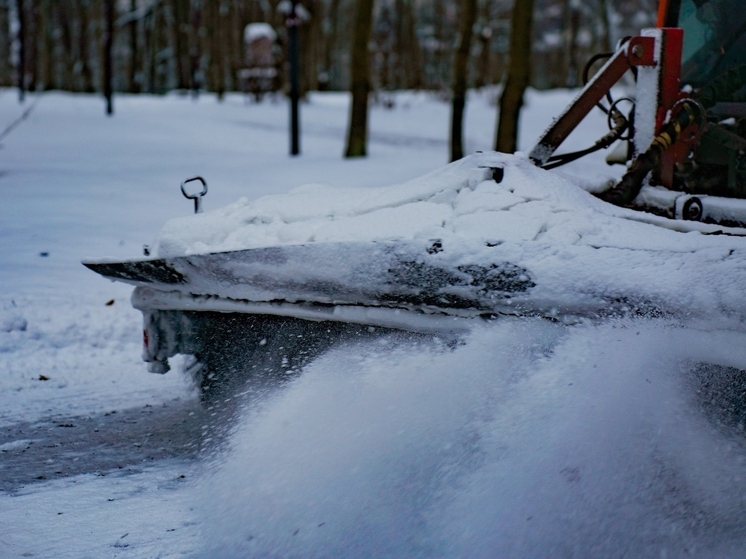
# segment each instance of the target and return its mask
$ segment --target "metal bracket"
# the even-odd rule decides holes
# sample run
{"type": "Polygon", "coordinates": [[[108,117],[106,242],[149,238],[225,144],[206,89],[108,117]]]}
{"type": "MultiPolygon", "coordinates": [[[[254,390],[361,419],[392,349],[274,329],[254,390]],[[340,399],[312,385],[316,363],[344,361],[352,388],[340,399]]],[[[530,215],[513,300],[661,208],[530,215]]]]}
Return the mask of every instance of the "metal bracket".
{"type": "Polygon", "coordinates": [[[654,67],[657,63],[654,56],[657,38],[650,36],[635,36],[624,43],[589,82],[575,99],[541,136],[529,155],[530,159],[539,166],[543,166],[559,146],[579,124],[591,110],[621,78],[628,70],[634,67],[654,67]]]}
{"type": "Polygon", "coordinates": [[[181,191],[185,198],[194,200],[195,208],[194,214],[203,212],[202,205],[202,198],[206,195],[208,191],[208,187],[206,181],[200,176],[195,176],[197,177],[190,178],[186,180],[181,183],[181,191]],[[198,193],[192,194],[188,194],[185,188],[186,184],[194,181],[199,181],[202,183],[203,187],[202,191],[198,193]]]}

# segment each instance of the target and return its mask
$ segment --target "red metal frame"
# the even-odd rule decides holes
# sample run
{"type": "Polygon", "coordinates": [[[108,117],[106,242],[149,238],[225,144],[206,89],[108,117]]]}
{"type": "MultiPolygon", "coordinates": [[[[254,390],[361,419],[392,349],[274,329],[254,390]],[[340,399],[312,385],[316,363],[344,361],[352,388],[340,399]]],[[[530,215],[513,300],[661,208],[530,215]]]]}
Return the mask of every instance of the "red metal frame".
{"type": "Polygon", "coordinates": [[[659,4],[659,8],[658,10],[656,27],[663,28],[661,27],[666,27],[667,22],[666,21],[666,16],[668,8],[669,0],[661,0],[659,4]]]}
{"type": "Polygon", "coordinates": [[[678,27],[678,18],[680,10],[681,0],[661,0],[659,4],[656,27],[660,28],[669,27],[678,27]]]}
{"type": "MultiPolygon", "coordinates": [[[[530,154],[531,159],[538,165],[543,165],[590,111],[622,77],[626,71],[634,67],[647,68],[645,76],[648,86],[647,91],[656,91],[656,98],[649,100],[649,109],[655,111],[654,129],[634,132],[637,138],[642,131],[642,142],[646,143],[654,138],[671,116],[677,102],[686,97],[681,91],[680,76],[683,40],[683,30],[679,28],[662,28],[649,31],[644,35],[633,37],[621,47],[587,85],[576,98],[542,135],[530,154]]],[[[675,163],[682,161],[688,156],[691,142],[680,142],[674,144],[663,154],[658,174],[662,184],[669,188],[673,187],[675,163]]],[[[665,19],[672,15],[668,11],[679,0],[663,0],[660,6],[659,19],[665,19]]],[[[649,145],[636,145],[638,153],[646,150],[649,145]]],[[[648,106],[639,106],[647,114],[648,106]]],[[[693,133],[681,136],[694,137],[693,133]]],[[[641,73],[638,82],[644,79],[641,73]]]]}
{"type": "Polygon", "coordinates": [[[576,98],[543,134],[529,155],[532,160],[538,165],[543,165],[560,145],[596,105],[630,68],[637,66],[655,66],[655,37],[635,36],[622,46],[591,80],[576,98]]]}

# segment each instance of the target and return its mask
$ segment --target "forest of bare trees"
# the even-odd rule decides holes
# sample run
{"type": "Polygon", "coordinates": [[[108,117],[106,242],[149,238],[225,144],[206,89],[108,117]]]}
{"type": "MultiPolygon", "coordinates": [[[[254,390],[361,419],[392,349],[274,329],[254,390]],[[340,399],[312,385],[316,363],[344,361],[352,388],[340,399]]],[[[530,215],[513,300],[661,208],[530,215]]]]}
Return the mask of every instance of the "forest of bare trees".
{"type": "Polygon", "coordinates": [[[515,150],[519,111],[527,85],[542,89],[579,86],[585,63],[593,54],[610,51],[619,39],[655,24],[656,0],[371,0],[0,0],[0,86],[17,86],[21,102],[27,92],[58,90],[104,94],[107,114],[113,114],[113,92],[162,94],[170,91],[215,92],[220,100],[226,91],[252,92],[257,101],[268,91],[290,93],[294,110],[291,154],[299,154],[297,98],[312,90],[348,90],[353,92],[345,156],[356,157],[366,154],[367,110],[370,100],[390,104],[389,90],[428,90],[452,102],[451,159],[463,157],[462,125],[467,89],[503,83],[495,147],[504,152],[515,150]],[[292,80],[288,73],[289,60],[297,60],[298,75],[292,80]]]}
{"type": "MultiPolygon", "coordinates": [[[[154,93],[194,89],[220,93],[240,89],[239,71],[246,63],[243,38],[244,27],[251,22],[267,22],[277,31],[276,52],[281,67],[286,49],[285,0],[0,0],[0,86],[18,85],[29,91],[54,89],[84,92],[104,91],[108,50],[111,54],[112,87],[115,92],[154,93]]],[[[473,11],[472,39],[466,54],[467,85],[472,88],[502,82],[507,68],[512,0],[480,0],[470,9],[471,0],[376,0],[373,4],[373,20],[368,47],[371,69],[371,89],[375,92],[399,89],[428,89],[449,94],[453,81],[454,58],[458,50],[460,19],[465,7],[473,11]]],[[[535,0],[531,85],[542,89],[577,85],[584,61],[593,53],[608,50],[620,38],[654,23],[655,0],[535,0]]],[[[300,29],[301,90],[348,90],[356,4],[366,0],[301,0],[304,16],[300,29]]]]}

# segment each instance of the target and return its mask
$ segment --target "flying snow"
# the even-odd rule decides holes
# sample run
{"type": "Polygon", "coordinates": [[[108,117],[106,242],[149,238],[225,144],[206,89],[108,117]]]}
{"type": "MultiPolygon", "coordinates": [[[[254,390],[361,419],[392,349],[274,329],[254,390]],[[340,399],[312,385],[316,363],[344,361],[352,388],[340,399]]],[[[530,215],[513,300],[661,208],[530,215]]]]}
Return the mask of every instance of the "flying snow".
{"type": "Polygon", "coordinates": [[[654,320],[621,320],[568,327],[539,320],[507,319],[476,332],[455,350],[438,343],[403,343],[384,337],[371,347],[341,347],[313,363],[297,380],[264,401],[248,406],[227,450],[213,459],[212,470],[201,479],[198,491],[205,541],[204,556],[217,557],[665,557],[738,557],[746,541],[741,519],[746,511],[743,470],[746,447],[738,437],[716,429],[694,394],[718,368],[746,367],[743,335],[692,330],[654,320]],[[734,349],[727,355],[717,349],[727,344],[734,349]]]}

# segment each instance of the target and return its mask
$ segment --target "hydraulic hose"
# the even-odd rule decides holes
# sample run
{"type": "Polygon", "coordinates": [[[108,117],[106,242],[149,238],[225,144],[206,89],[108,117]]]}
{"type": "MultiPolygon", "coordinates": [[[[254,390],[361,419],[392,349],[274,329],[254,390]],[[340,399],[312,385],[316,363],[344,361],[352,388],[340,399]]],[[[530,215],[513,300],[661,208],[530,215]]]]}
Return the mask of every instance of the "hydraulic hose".
{"type": "Polygon", "coordinates": [[[586,149],[574,152],[551,156],[541,168],[548,170],[561,166],[576,160],[589,154],[606,148],[619,139],[620,139],[629,126],[629,122],[619,109],[612,105],[611,109],[607,111],[609,123],[613,123],[613,125],[608,133],[594,143],[594,145],[586,149]]]}
{"type": "Polygon", "coordinates": [[[625,206],[630,204],[638,195],[648,173],[659,167],[662,155],[670,146],[681,140],[681,132],[694,123],[702,127],[705,123],[705,111],[720,101],[731,97],[746,85],[746,64],[741,64],[730,69],[717,77],[709,84],[700,89],[695,100],[689,99],[680,103],[680,109],[672,119],[665,125],[646,151],[639,155],[632,163],[629,170],[615,187],[598,195],[602,199],[616,205],[625,206]]]}
{"type": "Polygon", "coordinates": [[[598,197],[610,203],[620,206],[629,205],[637,196],[642,188],[643,182],[648,173],[659,167],[662,155],[670,146],[680,141],[682,132],[693,124],[702,125],[704,120],[704,110],[695,100],[686,99],[679,104],[679,109],[671,119],[662,128],[660,133],[656,136],[648,149],[634,159],[628,171],[617,185],[611,189],[599,194],[598,197]]]}

